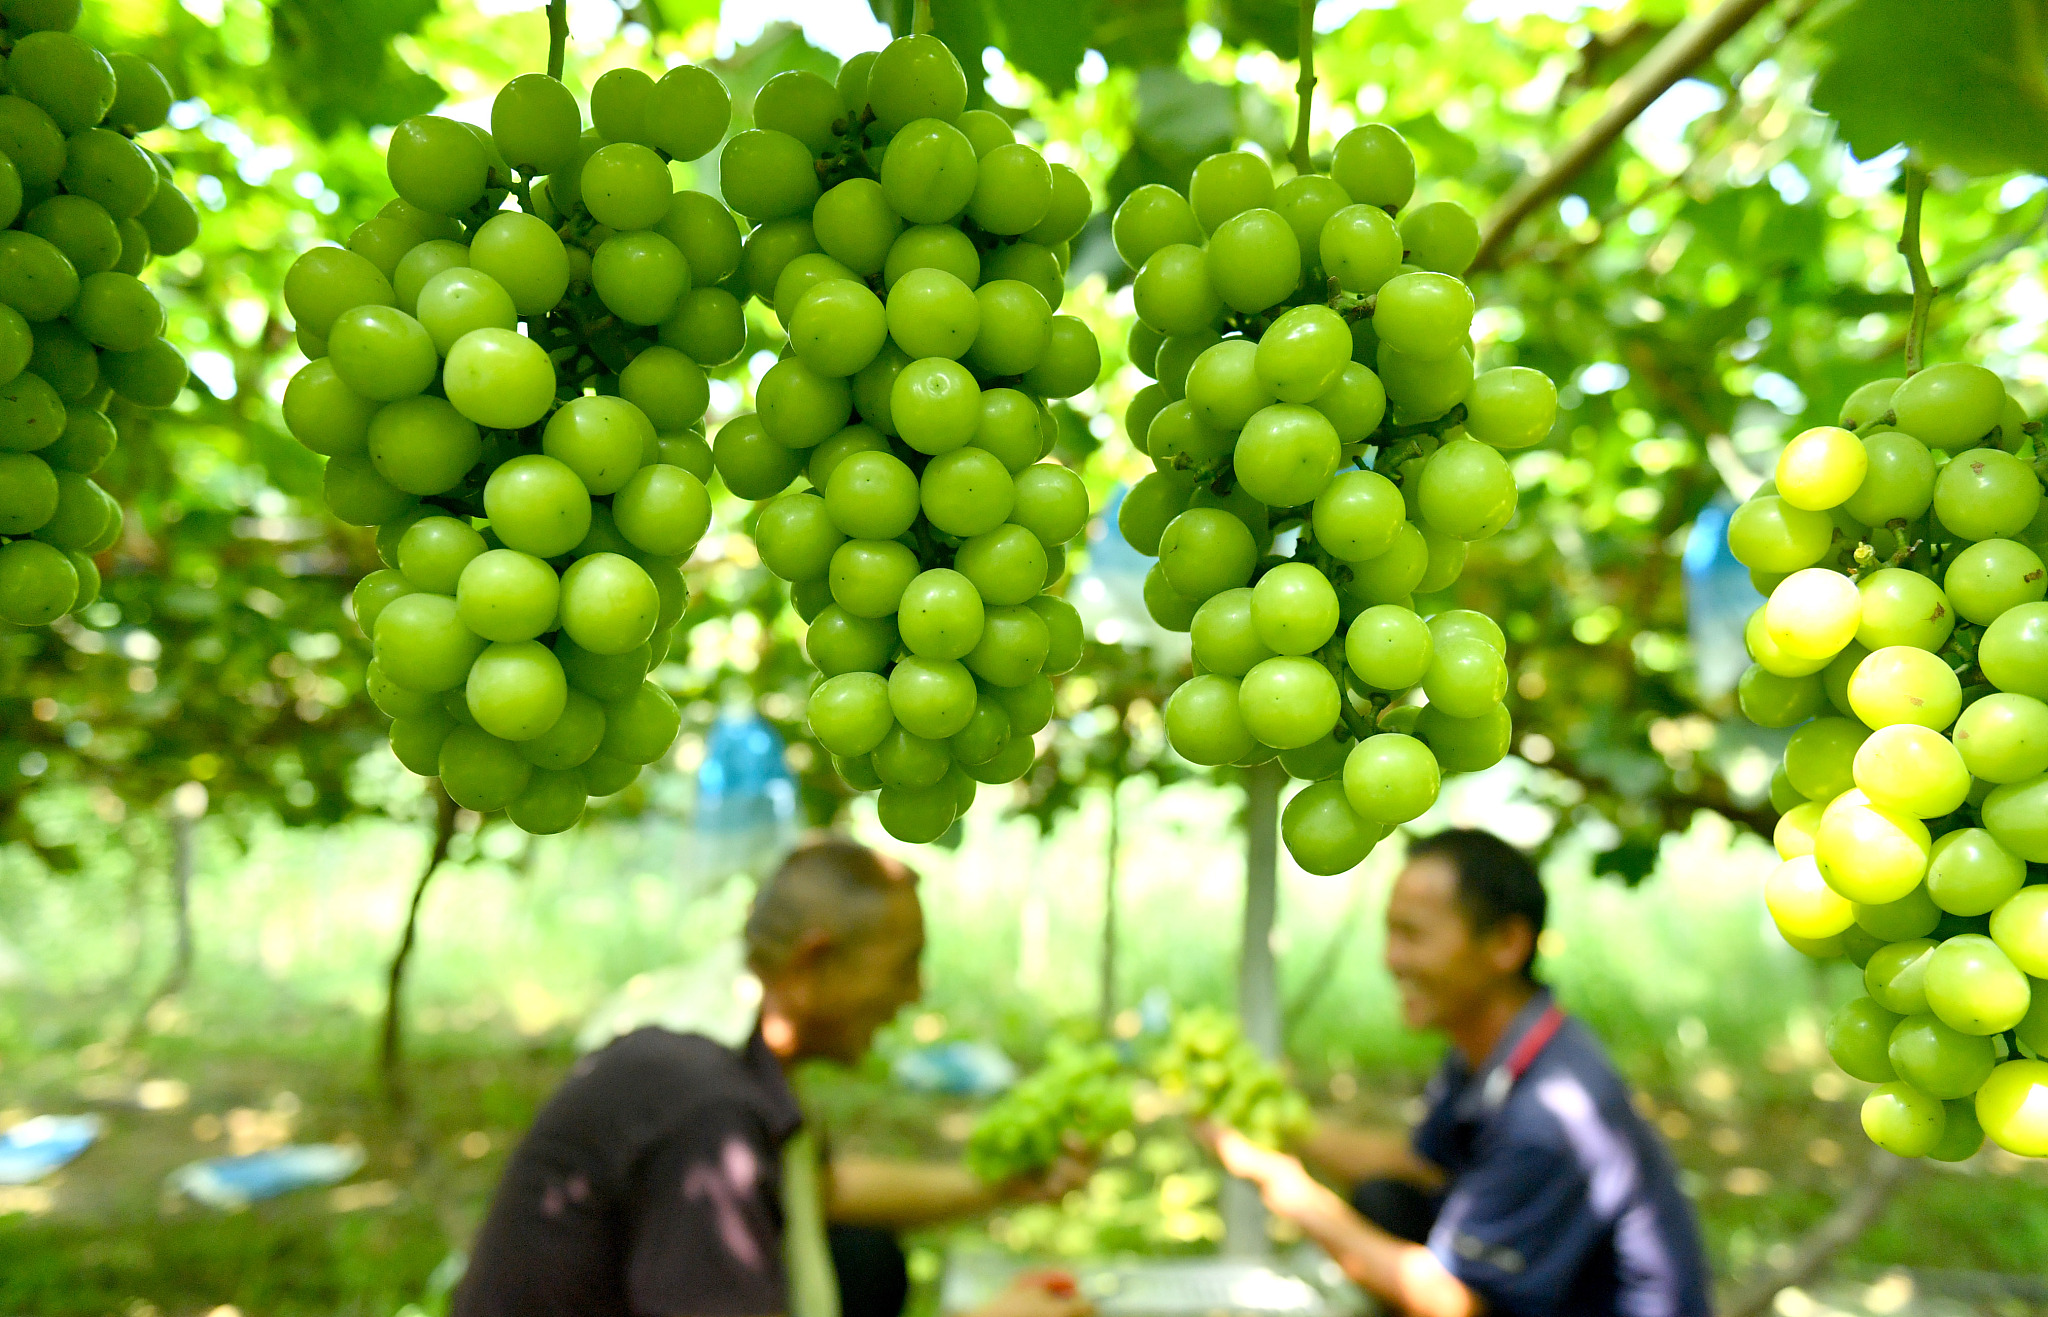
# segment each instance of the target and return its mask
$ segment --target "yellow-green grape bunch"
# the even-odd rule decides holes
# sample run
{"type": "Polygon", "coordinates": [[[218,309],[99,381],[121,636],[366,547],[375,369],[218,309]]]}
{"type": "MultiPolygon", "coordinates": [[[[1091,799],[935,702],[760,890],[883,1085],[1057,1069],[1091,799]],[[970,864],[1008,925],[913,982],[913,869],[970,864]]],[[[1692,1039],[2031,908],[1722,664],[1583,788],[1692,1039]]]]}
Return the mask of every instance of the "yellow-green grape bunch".
{"type": "Polygon", "coordinates": [[[981,1114],[968,1141],[964,1157],[969,1170],[986,1183],[1002,1184],[1045,1170],[1065,1154],[1098,1148],[1111,1136],[1133,1124],[1131,1081],[1114,1047],[1106,1043],[1087,1045],[1056,1039],[1042,1068],[1023,1080],[981,1114]]]}
{"type": "Polygon", "coordinates": [[[1287,1082],[1283,1074],[1245,1039],[1236,1017],[1206,1007],[1188,1012],[1176,1021],[1165,1043],[1151,1059],[1149,1070],[1165,1095],[1178,1101],[1191,1118],[1220,1121],[1266,1147],[1283,1147],[1305,1135],[1313,1120],[1306,1100],[1287,1082]]]}
{"type": "Polygon", "coordinates": [[[1091,213],[1090,190],[1071,169],[1047,161],[992,112],[966,109],[967,79],[939,39],[915,34],[847,62],[835,85],[809,72],[785,72],[765,84],[754,105],[755,128],[728,141],[720,165],[726,202],[752,222],[739,269],[746,291],[773,308],[789,344],[757,386],[757,411],[726,423],[712,446],[717,470],[734,494],[763,501],[754,535],[765,566],[788,582],[820,680],[809,700],[809,725],[848,786],[875,791],[881,824],[900,840],[928,843],[946,833],[982,784],[1011,783],[1028,769],[1053,706],[1051,678],[1079,662],[1082,628],[1074,607],[1045,591],[1065,576],[1065,546],[1084,529],[1091,507],[1080,476],[1048,458],[1058,426],[1045,401],[1091,388],[1102,369],[1098,344],[1082,319],[1059,314],[1069,243],[1091,213]]]}
{"type": "Polygon", "coordinates": [[[1765,901],[1786,941],[1814,958],[1847,957],[1863,969],[1867,994],[1846,1005],[1828,1029],[1829,1051],[1847,1074],[1878,1085],[1861,1112],[1872,1140],[1899,1155],[1963,1160],[1987,1137],[2014,1154],[2048,1157],[2048,601],[2048,522],[2040,432],[1989,369],[1955,362],[1864,385],[1849,397],[1838,424],[1803,431],[1786,446],[1773,476],[1730,519],[1729,545],[1768,600],[1746,624],[1752,665],[1739,686],[1742,712],[1762,727],[1795,727],[1771,787],[1780,865],[1767,880],[1765,901]]]}
{"type": "Polygon", "coordinates": [[[147,60],[122,52],[109,57],[70,33],[82,13],[79,0],[8,0],[0,5],[0,49],[6,60],[0,107],[0,622],[40,627],[96,601],[101,578],[93,557],[110,549],[120,537],[124,518],[119,504],[92,479],[116,447],[117,429],[105,412],[114,397],[139,407],[162,408],[174,402],[188,377],[184,359],[164,338],[165,312],[140,275],[152,257],[182,251],[197,237],[197,213],[173,183],[170,163],[136,139],[164,125],[174,96],[163,74],[147,60]]]}
{"type": "Polygon", "coordinates": [[[1281,833],[1294,860],[1311,873],[1334,874],[1358,864],[1392,827],[1421,815],[1437,799],[1442,772],[1482,770],[1504,757],[1510,741],[1504,635],[1490,618],[1465,610],[1418,616],[1413,596],[1446,590],[1462,573],[1469,545],[1503,530],[1517,510],[1517,487],[1503,452],[1540,443],[1556,419],[1556,388],[1541,372],[1512,365],[1475,375],[1471,334],[1475,297],[1460,277],[1478,249],[1475,221],[1450,201],[1410,207],[1416,168],[1408,146],[1392,128],[1369,124],[1338,141],[1326,174],[1300,174],[1276,185],[1273,167],[1248,151],[1215,154],[1197,165],[1186,196],[1156,184],[1132,191],[1114,218],[1114,243],[1135,274],[1130,360],[1155,381],[1138,392],[1125,419],[1130,440],[1156,464],[1125,496],[1118,526],[1133,547],[1158,559],[1144,584],[1147,607],[1162,627],[1190,633],[1196,675],[1173,692],[1164,714],[1172,747],[1197,765],[1254,764],[1273,759],[1309,785],[1289,801],[1281,833]]]}
{"type": "Polygon", "coordinates": [[[700,427],[709,399],[705,369],[738,355],[745,333],[738,301],[718,286],[739,264],[739,226],[716,197],[672,187],[668,161],[705,155],[729,126],[729,95],[709,71],[680,65],[657,82],[634,69],[611,70],[593,86],[591,130],[564,84],[539,73],[515,77],[495,97],[489,131],[442,117],[415,116],[394,131],[386,163],[397,197],[340,246],[311,249],[288,272],[283,293],[308,362],[290,381],[282,408],[293,435],[326,458],[325,501],[342,521],[376,529],[383,562],[355,588],[355,619],[375,645],[366,689],[392,721],[392,750],[412,772],[438,776],[452,800],[479,813],[500,809],[529,833],[557,833],[578,821],[589,797],[615,794],[670,748],[680,724],[674,701],[647,675],[668,653],[687,599],[681,567],[710,523],[710,455],[700,427]]]}

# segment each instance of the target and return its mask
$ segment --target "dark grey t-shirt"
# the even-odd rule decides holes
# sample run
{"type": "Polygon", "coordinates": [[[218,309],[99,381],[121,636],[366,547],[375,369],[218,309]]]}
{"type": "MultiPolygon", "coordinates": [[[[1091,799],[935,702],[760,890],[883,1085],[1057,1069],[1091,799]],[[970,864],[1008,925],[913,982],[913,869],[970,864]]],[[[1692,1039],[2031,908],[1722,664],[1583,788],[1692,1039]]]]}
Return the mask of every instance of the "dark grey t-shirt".
{"type": "Polygon", "coordinates": [[[627,1034],[579,1062],[511,1158],[453,1304],[454,1317],[757,1317],[786,1311],[780,1195],[780,1148],[802,1123],[799,1109],[778,1062],[757,1033],[740,1053],[702,1036],[649,1027],[627,1034]]]}

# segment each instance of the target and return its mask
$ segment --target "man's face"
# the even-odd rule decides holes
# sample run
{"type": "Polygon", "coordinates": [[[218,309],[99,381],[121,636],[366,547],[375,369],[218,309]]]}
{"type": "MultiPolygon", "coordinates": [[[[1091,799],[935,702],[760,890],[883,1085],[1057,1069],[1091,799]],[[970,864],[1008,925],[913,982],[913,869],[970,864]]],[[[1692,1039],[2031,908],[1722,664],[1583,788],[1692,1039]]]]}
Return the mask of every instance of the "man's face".
{"type": "Polygon", "coordinates": [[[921,955],[925,941],[922,914],[914,885],[906,881],[890,892],[880,917],[869,936],[827,949],[815,966],[804,1033],[805,1052],[847,1064],[855,1063],[868,1051],[875,1033],[904,1007],[921,997],[921,955]]]}
{"type": "Polygon", "coordinates": [[[1424,856],[1410,863],[1396,879],[1388,901],[1385,963],[1400,992],[1405,1023],[1413,1029],[1446,1028],[1472,1015],[1484,1001],[1515,976],[1527,934],[1519,924],[1508,924],[1477,936],[1457,898],[1457,872],[1450,862],[1438,856],[1424,856]]]}

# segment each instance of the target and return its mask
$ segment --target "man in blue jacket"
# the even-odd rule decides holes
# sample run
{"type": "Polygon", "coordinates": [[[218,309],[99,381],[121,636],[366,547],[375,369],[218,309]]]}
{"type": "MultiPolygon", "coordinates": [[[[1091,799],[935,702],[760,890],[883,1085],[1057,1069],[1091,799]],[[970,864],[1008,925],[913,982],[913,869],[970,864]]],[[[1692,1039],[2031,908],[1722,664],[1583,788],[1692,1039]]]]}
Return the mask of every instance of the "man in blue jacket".
{"type": "Polygon", "coordinates": [[[1402,1312],[1438,1317],[1491,1313],[1528,1317],[1711,1317],[1710,1281],[1693,1215],[1668,1152],[1637,1111],[1596,1037],[1561,1012],[1530,971],[1547,904],[1538,876],[1525,856],[1489,833],[1458,830],[1417,841],[1389,897],[1385,956],[1410,1027],[1443,1031],[1453,1044],[1427,1090],[1428,1113],[1410,1138],[1325,1126],[1304,1143],[1302,1154],[1353,1189],[1350,1201],[1312,1177],[1295,1157],[1257,1147],[1230,1130],[1217,1131],[1214,1142],[1226,1169],[1259,1185],[1268,1208],[1323,1246],[1358,1284],[1402,1312]]]}

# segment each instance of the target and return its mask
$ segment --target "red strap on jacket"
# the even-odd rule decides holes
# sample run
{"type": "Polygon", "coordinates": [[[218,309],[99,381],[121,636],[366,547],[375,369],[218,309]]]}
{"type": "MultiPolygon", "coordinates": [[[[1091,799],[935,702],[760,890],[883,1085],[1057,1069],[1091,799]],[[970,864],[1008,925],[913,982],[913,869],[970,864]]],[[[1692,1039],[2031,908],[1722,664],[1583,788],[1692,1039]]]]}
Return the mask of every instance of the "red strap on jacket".
{"type": "Polygon", "coordinates": [[[1511,1083],[1519,1080],[1533,1064],[1544,1048],[1559,1031],[1566,1017],[1559,1007],[1553,1003],[1521,1039],[1502,1065],[1511,1083]]]}

